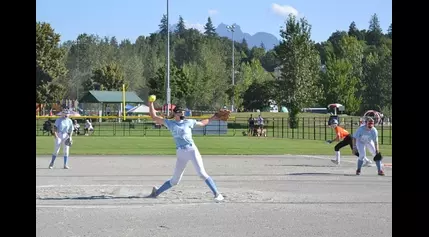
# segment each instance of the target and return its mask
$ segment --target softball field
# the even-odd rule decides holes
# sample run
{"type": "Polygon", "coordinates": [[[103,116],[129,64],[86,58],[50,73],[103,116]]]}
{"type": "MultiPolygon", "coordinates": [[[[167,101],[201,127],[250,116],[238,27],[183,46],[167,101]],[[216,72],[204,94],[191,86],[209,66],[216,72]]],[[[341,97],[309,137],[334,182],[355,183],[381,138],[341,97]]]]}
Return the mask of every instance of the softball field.
{"type": "Polygon", "coordinates": [[[204,163],[207,173],[212,176],[225,199],[222,203],[215,203],[212,194],[202,179],[196,176],[191,162],[189,162],[181,183],[161,195],[156,199],[146,198],[154,185],[159,186],[171,177],[175,163],[175,156],[73,156],[69,158],[70,170],[62,169],[62,156],[58,157],[54,169],[48,169],[50,156],[37,156],[36,161],[36,232],[38,237],[88,236],[136,237],[151,236],[195,237],[210,236],[241,237],[259,236],[316,237],[360,237],[365,236],[392,237],[392,157],[384,157],[386,177],[377,176],[376,166],[363,168],[361,176],[355,176],[355,158],[350,156],[344,157],[340,167],[331,163],[328,156],[280,155],[258,156],[216,156],[203,154],[204,163]]]}

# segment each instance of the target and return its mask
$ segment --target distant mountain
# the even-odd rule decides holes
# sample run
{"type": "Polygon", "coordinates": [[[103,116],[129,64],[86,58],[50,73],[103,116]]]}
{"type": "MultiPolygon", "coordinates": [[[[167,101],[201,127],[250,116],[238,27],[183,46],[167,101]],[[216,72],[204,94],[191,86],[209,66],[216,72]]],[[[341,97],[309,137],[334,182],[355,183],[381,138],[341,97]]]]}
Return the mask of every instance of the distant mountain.
{"type": "MultiPolygon", "coordinates": [[[[250,49],[251,48],[255,46],[259,48],[262,42],[267,50],[273,49],[276,45],[280,43],[279,39],[272,34],[264,32],[257,32],[256,34],[252,35],[248,33],[244,33],[239,25],[235,25],[234,37],[234,41],[238,42],[242,42],[243,38],[247,41],[247,43],[250,49]]],[[[226,29],[227,25],[223,23],[222,23],[216,28],[216,32],[219,36],[224,37],[226,37],[230,39],[232,39],[232,34],[226,29]]]]}
{"type": "MultiPolygon", "coordinates": [[[[270,50],[280,43],[280,41],[277,37],[272,34],[264,32],[258,32],[252,36],[248,33],[244,33],[239,25],[236,25],[234,33],[234,41],[242,43],[243,38],[246,39],[249,48],[255,47],[260,47],[262,42],[264,45],[266,50],[270,50]]],[[[227,24],[221,23],[215,30],[217,34],[221,37],[226,37],[232,39],[231,31],[230,33],[226,28],[227,24]]],[[[173,32],[176,28],[178,24],[170,24],[170,32],[173,32]]]]}

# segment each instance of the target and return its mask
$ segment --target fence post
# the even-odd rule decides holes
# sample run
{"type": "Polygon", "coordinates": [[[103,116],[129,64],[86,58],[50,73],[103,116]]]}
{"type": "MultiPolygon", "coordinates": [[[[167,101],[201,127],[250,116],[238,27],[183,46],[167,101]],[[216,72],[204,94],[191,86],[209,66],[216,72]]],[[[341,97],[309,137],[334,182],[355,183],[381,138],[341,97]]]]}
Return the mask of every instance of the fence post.
{"type": "Polygon", "coordinates": [[[289,118],[288,116],[286,123],[286,137],[289,138],[289,118]]]}
{"type": "MultiPolygon", "coordinates": [[[[294,128],[291,128],[292,134],[292,139],[294,139],[294,128]]],[[[288,126],[290,126],[290,122],[289,120],[288,126]]]]}
{"type": "Polygon", "coordinates": [[[277,136],[275,137],[279,138],[280,137],[279,133],[279,129],[280,125],[279,126],[280,121],[277,119],[275,119],[276,123],[276,129],[277,127],[276,132],[277,136]]]}
{"type": "Polygon", "coordinates": [[[302,139],[305,139],[305,119],[303,116],[302,121],[302,139]]]}
{"type": "MultiPolygon", "coordinates": [[[[221,120],[218,120],[218,136],[220,136],[220,127],[221,123],[220,125],[221,121],[220,123],[221,120]]],[[[235,124],[234,123],[234,125],[235,125],[235,124]]]]}
{"type": "Polygon", "coordinates": [[[281,130],[282,131],[281,134],[282,134],[282,138],[284,138],[284,117],[282,117],[281,130]]]}
{"type": "Polygon", "coordinates": [[[315,129],[316,125],[316,119],[314,116],[313,121],[313,126],[314,140],[316,140],[316,127],[315,129]]]}
{"type": "Polygon", "coordinates": [[[324,122],[324,133],[325,137],[324,139],[326,142],[327,138],[327,121],[325,117],[324,122]]]}
{"type": "Polygon", "coordinates": [[[236,131],[237,121],[236,122],[237,118],[234,118],[234,122],[233,135],[234,137],[236,135],[236,131]]]}
{"type": "Polygon", "coordinates": [[[384,128],[382,120],[381,123],[381,144],[384,144],[384,128]]]}
{"type": "Polygon", "coordinates": [[[276,119],[272,118],[272,128],[273,132],[272,137],[275,137],[275,133],[274,128],[275,130],[275,126],[274,122],[275,124],[275,120],[276,119]]]}
{"type": "Polygon", "coordinates": [[[389,144],[392,145],[392,125],[391,120],[390,118],[389,131],[389,144]]]}

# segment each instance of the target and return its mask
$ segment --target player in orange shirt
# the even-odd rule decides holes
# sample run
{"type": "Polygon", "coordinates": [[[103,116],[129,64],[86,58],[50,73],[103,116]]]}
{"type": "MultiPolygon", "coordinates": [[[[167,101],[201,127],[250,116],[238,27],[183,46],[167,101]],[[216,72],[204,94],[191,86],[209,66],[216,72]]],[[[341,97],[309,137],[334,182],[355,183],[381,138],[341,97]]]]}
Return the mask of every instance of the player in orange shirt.
{"type": "MultiPolygon", "coordinates": [[[[346,130],[338,125],[338,122],[335,118],[332,122],[332,127],[335,131],[336,137],[332,140],[327,141],[331,143],[334,141],[339,141],[337,145],[334,148],[336,158],[331,160],[332,162],[336,164],[340,164],[340,149],[348,145],[349,145],[353,153],[353,139],[351,134],[346,130]]],[[[367,158],[364,162],[364,166],[371,166],[371,161],[367,158]]],[[[354,154],[359,157],[358,153],[354,154]]]]}

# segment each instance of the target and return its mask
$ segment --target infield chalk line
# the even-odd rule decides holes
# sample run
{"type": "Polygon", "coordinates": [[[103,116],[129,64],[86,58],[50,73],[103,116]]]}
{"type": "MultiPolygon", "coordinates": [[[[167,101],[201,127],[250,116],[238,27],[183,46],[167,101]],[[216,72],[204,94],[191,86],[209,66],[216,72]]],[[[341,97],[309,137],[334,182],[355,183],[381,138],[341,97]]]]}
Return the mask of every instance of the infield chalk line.
{"type": "Polygon", "coordinates": [[[102,184],[96,185],[98,184],[84,185],[75,185],[71,184],[69,185],[41,185],[37,186],[36,184],[36,188],[51,188],[68,187],[146,187],[151,185],[131,185],[123,184],[119,185],[111,184],[102,184]]]}
{"type": "MultiPolygon", "coordinates": [[[[294,155],[300,157],[304,157],[318,159],[324,159],[322,160],[330,159],[329,157],[325,157],[312,155],[294,155]]],[[[344,160],[344,158],[342,158],[341,161],[341,163],[350,163],[355,164],[356,162],[357,161],[344,160]]],[[[383,163],[383,166],[386,167],[392,168],[392,163],[383,163]]],[[[289,155],[288,153],[287,155],[289,155]]]]}
{"type": "Polygon", "coordinates": [[[101,209],[101,208],[105,209],[124,208],[141,208],[151,206],[153,205],[36,205],[36,208],[61,208],[80,209],[101,209]]]}
{"type": "MultiPolygon", "coordinates": [[[[327,157],[329,156],[325,157],[313,155],[296,155],[294,156],[300,157],[313,158],[318,159],[329,160],[332,158],[327,157]]],[[[352,161],[341,159],[341,162],[345,162],[354,164],[355,162],[356,161],[352,161]]]]}

